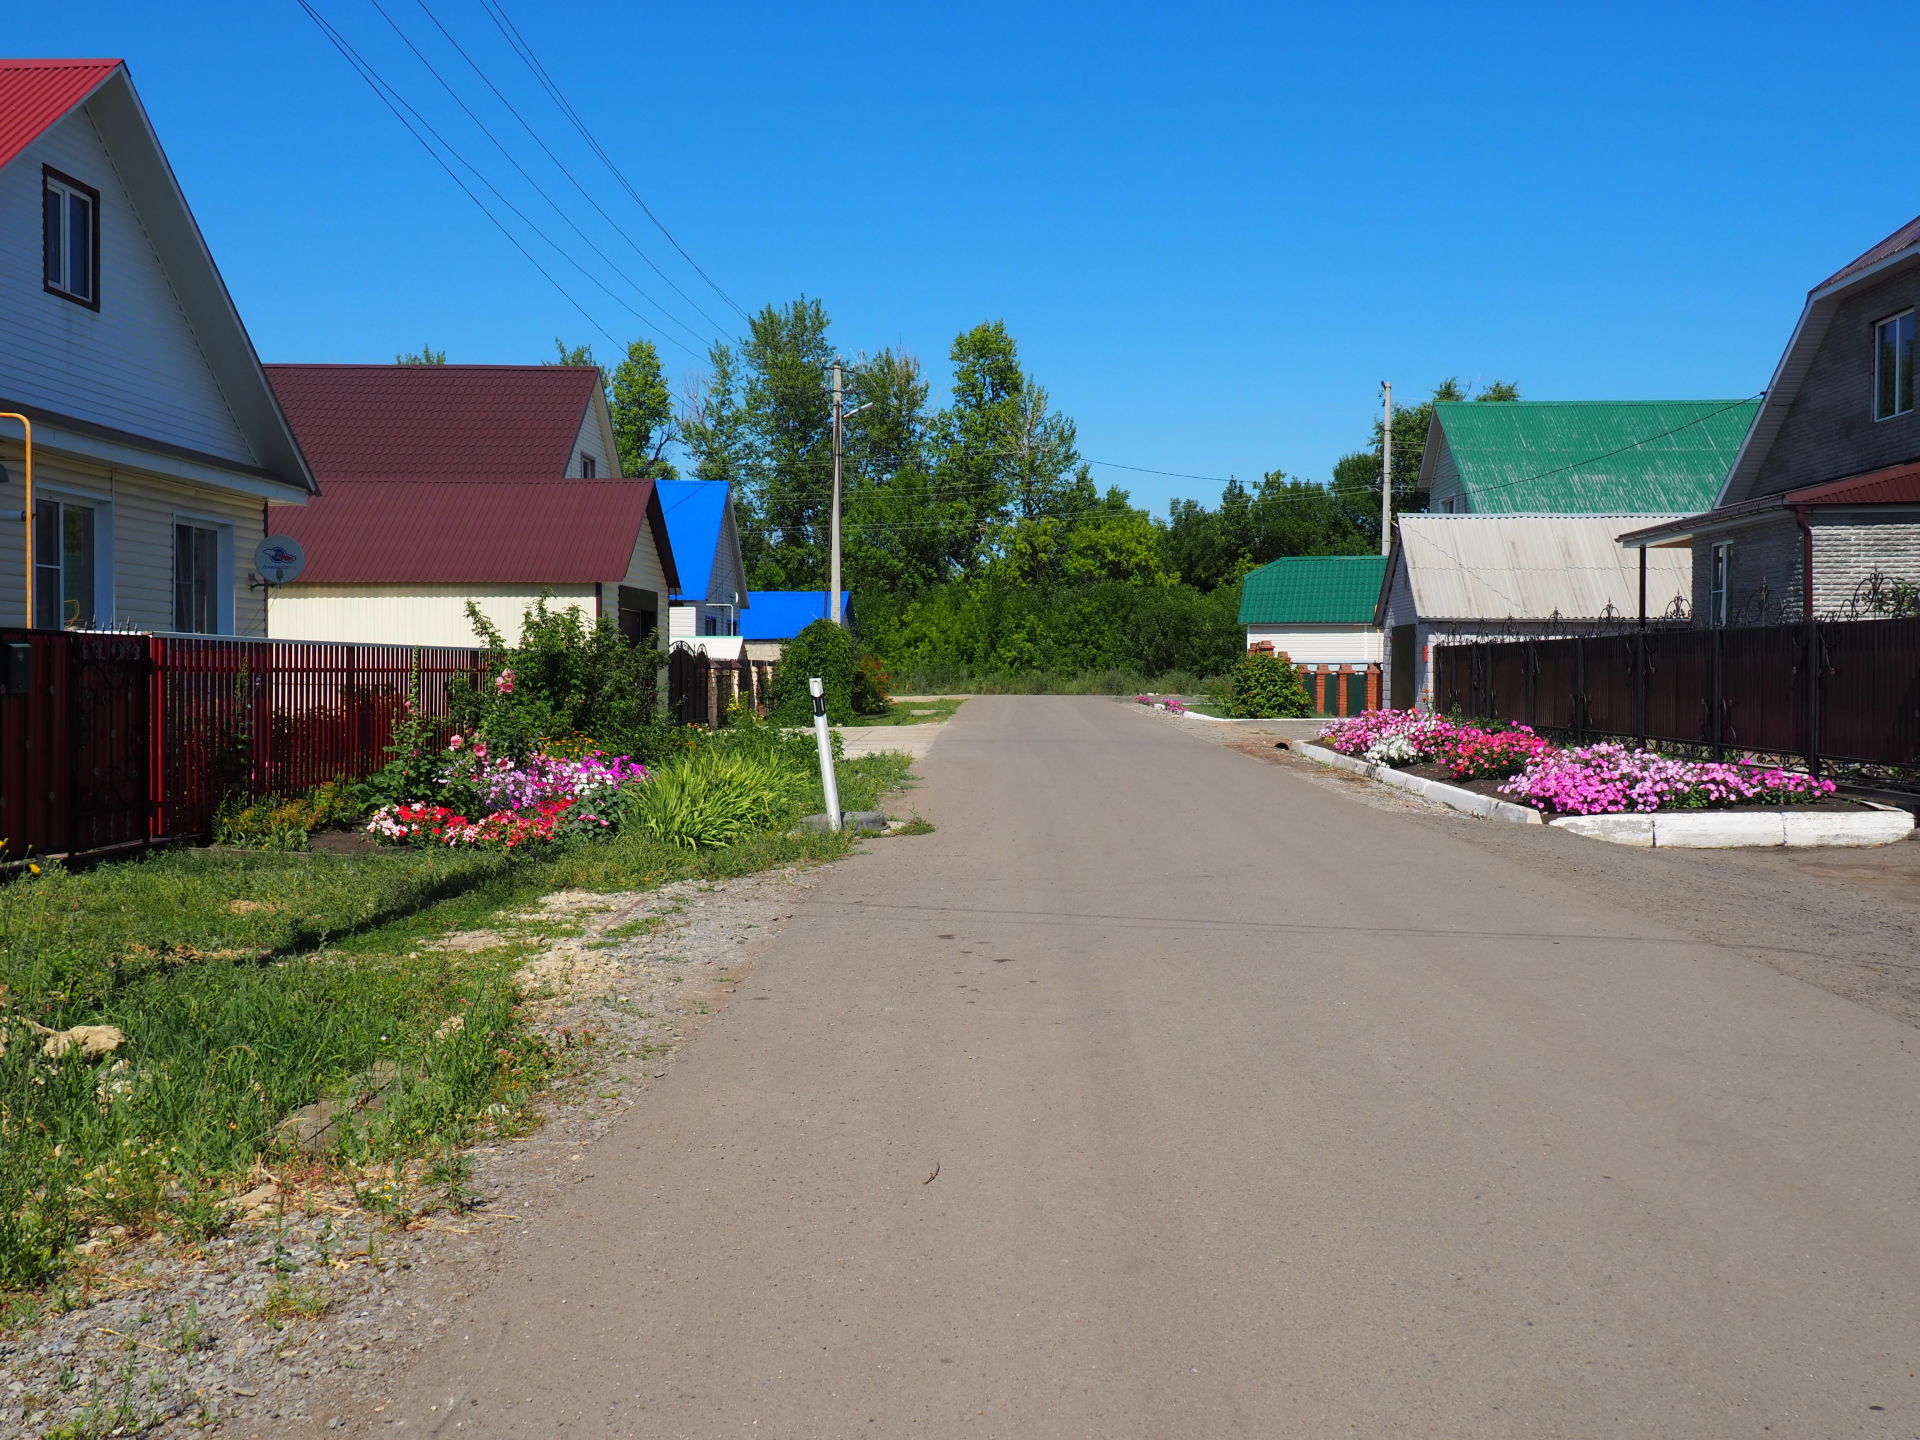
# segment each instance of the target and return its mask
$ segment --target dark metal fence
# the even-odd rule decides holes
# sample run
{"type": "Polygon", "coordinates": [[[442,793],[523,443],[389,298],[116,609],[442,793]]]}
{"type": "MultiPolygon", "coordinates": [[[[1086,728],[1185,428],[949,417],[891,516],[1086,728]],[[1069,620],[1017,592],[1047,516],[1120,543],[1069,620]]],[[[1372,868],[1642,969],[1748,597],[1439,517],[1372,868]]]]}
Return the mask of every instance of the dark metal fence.
{"type": "Polygon", "coordinates": [[[1802,757],[1813,772],[1830,763],[1908,770],[1920,766],[1920,618],[1804,622],[1743,628],[1644,631],[1621,635],[1436,645],[1434,652],[1433,702],[1440,711],[1495,717],[1568,734],[1577,742],[1605,737],[1703,747],[1718,758],[1730,752],[1802,757]]]}
{"type": "Polygon", "coordinates": [[[365,777],[385,765],[394,727],[416,677],[421,707],[430,716],[445,716],[450,692],[481,673],[483,651],[465,649],[4,629],[0,634],[0,858],[26,853],[83,854],[151,840],[206,834],[223,794],[294,793],[342,775],[365,777]]]}
{"type": "Polygon", "coordinates": [[[734,659],[710,656],[703,646],[677,642],[668,653],[668,712],[676,724],[715,726],[723,724],[730,707],[739,698],[757,712],[763,712],[774,666],[772,661],[752,660],[743,655],[734,659]]]}

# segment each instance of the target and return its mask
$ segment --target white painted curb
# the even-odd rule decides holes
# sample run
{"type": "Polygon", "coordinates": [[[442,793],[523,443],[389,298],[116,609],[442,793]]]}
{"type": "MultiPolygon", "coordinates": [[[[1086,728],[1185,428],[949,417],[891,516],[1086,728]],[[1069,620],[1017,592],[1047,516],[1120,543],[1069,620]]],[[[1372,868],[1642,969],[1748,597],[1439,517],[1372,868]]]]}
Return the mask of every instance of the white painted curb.
{"type": "MultiPolygon", "coordinates": [[[[1865,847],[1904,841],[1915,829],[1914,816],[1899,808],[1862,800],[1871,810],[1848,812],[1802,811],[1790,807],[1756,812],[1719,812],[1707,811],[1560,817],[1543,823],[1575,835],[1644,848],[1865,847]]],[[[1350,757],[1303,742],[1293,749],[1311,760],[1414,793],[1465,812],[1518,823],[1542,824],[1544,817],[1536,810],[1350,757]]]]}
{"type": "Polygon", "coordinates": [[[1372,764],[1310,743],[1300,743],[1292,748],[1311,760],[1405,790],[1441,804],[1486,818],[1525,824],[1542,824],[1543,818],[1538,810],[1486,796],[1448,784],[1406,774],[1387,766],[1372,764]]]}

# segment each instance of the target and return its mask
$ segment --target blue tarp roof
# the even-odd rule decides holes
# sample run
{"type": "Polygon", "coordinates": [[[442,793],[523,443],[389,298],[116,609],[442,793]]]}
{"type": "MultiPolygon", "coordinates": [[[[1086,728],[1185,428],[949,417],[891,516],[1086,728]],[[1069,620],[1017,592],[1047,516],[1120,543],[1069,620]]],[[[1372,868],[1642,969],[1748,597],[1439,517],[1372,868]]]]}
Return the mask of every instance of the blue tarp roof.
{"type": "Polygon", "coordinates": [[[708,598],[710,581],[727,510],[729,486],[725,481],[658,481],[655,486],[660,497],[680,584],[672,598],[704,602],[708,598]]]}
{"type": "MultiPolygon", "coordinates": [[[[777,591],[748,591],[749,604],[739,614],[740,633],[747,640],[784,640],[792,638],[813,621],[828,618],[828,591],[799,592],[777,591]]],[[[851,624],[850,592],[842,591],[843,617],[851,624]]]]}

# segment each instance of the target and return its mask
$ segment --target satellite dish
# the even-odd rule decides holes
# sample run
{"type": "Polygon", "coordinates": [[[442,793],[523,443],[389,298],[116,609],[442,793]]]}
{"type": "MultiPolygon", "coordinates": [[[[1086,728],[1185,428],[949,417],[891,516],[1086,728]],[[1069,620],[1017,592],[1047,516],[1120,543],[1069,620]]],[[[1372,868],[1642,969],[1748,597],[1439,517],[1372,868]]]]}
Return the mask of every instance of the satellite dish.
{"type": "Polygon", "coordinates": [[[254,569],[261,579],[270,584],[283,585],[295,581],[303,571],[306,558],[301,544],[288,534],[269,535],[258,543],[254,552],[254,569]]]}

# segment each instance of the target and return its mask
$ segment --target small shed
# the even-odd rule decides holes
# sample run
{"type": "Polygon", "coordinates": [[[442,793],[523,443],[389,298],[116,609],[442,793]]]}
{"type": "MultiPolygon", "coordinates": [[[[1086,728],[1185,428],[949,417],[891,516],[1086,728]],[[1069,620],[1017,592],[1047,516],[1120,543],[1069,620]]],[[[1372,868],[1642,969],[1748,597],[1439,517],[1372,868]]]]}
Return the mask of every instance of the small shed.
{"type": "Polygon", "coordinates": [[[1245,629],[1248,652],[1286,654],[1303,673],[1318,713],[1343,715],[1379,703],[1382,636],[1375,614],[1388,557],[1376,555],[1288,556],[1249,572],[1243,583],[1239,618],[1245,629]]]}
{"type": "Polygon", "coordinates": [[[699,647],[715,658],[739,659],[742,647],[740,626],[742,611],[750,605],[730,483],[721,481],[660,481],[656,484],[680,579],[669,604],[667,640],[699,647]]]}
{"type": "MultiPolygon", "coordinates": [[[[1640,623],[1642,567],[1639,553],[1626,550],[1615,538],[1626,528],[1653,523],[1653,516],[1479,514],[1403,514],[1378,598],[1379,616],[1387,640],[1386,691],[1389,705],[1402,709],[1430,704],[1432,644],[1615,632],[1640,623]]],[[[1692,564],[1684,552],[1650,550],[1645,566],[1646,614],[1659,617],[1688,592],[1692,564]]]]}

